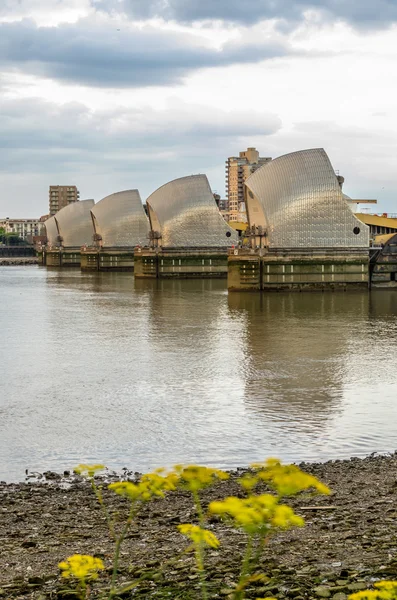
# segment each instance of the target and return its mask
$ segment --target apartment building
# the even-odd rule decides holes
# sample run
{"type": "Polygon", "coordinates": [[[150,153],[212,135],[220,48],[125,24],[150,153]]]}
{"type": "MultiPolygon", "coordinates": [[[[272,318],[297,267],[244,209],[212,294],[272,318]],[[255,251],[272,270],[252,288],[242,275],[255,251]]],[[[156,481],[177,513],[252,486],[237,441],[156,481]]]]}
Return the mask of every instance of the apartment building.
{"type": "Polygon", "coordinates": [[[0,220],[0,228],[5,230],[5,233],[9,234],[11,233],[17,235],[21,238],[30,243],[32,242],[34,236],[40,236],[43,224],[39,219],[11,219],[7,217],[7,218],[0,220]]]}
{"type": "Polygon", "coordinates": [[[50,216],[54,215],[62,208],[66,206],[71,203],[79,201],[79,192],[76,186],[62,186],[54,185],[49,187],[49,210],[50,216]]]}
{"type": "Polygon", "coordinates": [[[244,199],[244,183],[249,176],[256,170],[263,165],[271,161],[272,157],[260,157],[258,152],[255,147],[250,147],[245,151],[240,152],[238,157],[229,157],[226,161],[226,188],[228,205],[227,209],[230,221],[247,222],[246,210],[244,199]]]}

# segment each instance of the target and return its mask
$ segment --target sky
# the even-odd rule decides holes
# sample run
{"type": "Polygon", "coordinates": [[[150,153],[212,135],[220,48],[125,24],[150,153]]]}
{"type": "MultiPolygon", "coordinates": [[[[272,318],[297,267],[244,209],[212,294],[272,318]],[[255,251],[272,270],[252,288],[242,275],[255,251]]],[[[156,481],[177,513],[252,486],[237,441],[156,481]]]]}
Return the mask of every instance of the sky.
{"type": "Polygon", "coordinates": [[[276,157],[300,149],[324,147],[335,169],[345,177],[344,191],[353,198],[377,198],[376,212],[397,212],[397,68],[397,0],[177,0],[0,0],[0,217],[37,217],[48,212],[48,185],[77,185],[81,199],[92,198],[96,201],[118,190],[138,188],[143,201],[159,186],[175,178],[196,173],[206,173],[213,190],[225,195],[225,160],[252,145],[264,156],[276,157]]]}

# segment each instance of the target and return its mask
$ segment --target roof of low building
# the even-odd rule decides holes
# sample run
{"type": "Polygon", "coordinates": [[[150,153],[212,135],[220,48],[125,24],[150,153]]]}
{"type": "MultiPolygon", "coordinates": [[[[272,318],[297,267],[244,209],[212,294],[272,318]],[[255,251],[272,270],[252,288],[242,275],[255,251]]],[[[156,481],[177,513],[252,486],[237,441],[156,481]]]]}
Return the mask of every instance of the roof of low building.
{"type": "Polygon", "coordinates": [[[355,213],[355,216],[362,222],[368,225],[380,226],[385,227],[389,227],[397,229],[397,218],[388,217],[386,213],[383,215],[377,215],[362,213],[355,213]]]}

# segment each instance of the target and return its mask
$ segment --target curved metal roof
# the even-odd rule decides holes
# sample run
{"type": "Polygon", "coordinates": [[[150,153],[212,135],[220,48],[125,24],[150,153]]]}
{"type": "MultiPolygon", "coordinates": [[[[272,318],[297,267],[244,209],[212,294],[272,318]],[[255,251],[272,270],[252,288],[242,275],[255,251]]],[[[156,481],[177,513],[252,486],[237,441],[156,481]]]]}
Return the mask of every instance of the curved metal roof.
{"type": "Polygon", "coordinates": [[[139,192],[137,189],[118,192],[110,195],[104,198],[94,206],[91,210],[93,217],[94,228],[97,235],[101,236],[103,247],[132,247],[138,245],[147,245],[149,233],[149,221],[145,213],[139,192]]]}
{"type": "MultiPolygon", "coordinates": [[[[193,175],[174,180],[157,189],[147,200],[150,215],[153,210],[161,229],[162,247],[228,247],[238,242],[238,235],[225,221],[219,211],[213,196],[207,177],[203,175],[193,175]]],[[[153,222],[151,227],[155,229],[153,222]]]]}
{"type": "Polygon", "coordinates": [[[78,248],[84,245],[92,245],[94,230],[90,211],[94,205],[94,200],[90,199],[71,203],[58,211],[54,217],[57,223],[59,234],[62,239],[62,247],[78,248]]]}
{"type": "Polygon", "coordinates": [[[59,237],[58,227],[54,216],[52,216],[44,222],[44,225],[46,230],[47,242],[48,246],[54,246],[59,245],[58,235],[59,237]]]}
{"type": "Polygon", "coordinates": [[[320,148],[295,152],[277,158],[261,167],[245,181],[247,208],[250,225],[261,225],[267,229],[270,247],[369,247],[369,228],[361,223],[354,215],[347,204],[332,166],[326,152],[320,148]]]}

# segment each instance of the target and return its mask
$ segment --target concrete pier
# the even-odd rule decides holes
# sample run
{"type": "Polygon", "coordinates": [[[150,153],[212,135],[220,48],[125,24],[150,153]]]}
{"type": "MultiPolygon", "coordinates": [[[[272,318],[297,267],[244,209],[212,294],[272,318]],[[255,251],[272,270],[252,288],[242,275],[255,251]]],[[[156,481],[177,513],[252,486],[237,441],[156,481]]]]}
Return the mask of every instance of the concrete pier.
{"type": "Polygon", "coordinates": [[[42,250],[41,255],[41,264],[45,265],[48,267],[80,267],[81,257],[79,248],[71,249],[54,248],[52,249],[46,249],[42,250]]]}
{"type": "Polygon", "coordinates": [[[45,252],[43,248],[41,248],[36,251],[38,263],[40,265],[45,265],[45,252]]]}
{"type": "Polygon", "coordinates": [[[135,248],[135,266],[134,273],[136,278],[226,278],[228,270],[227,259],[227,249],[221,248],[163,249],[135,248]]]}
{"type": "Polygon", "coordinates": [[[42,254],[43,262],[44,265],[50,267],[58,267],[62,266],[62,261],[61,252],[59,248],[57,249],[44,249],[42,254]]]}
{"type": "Polygon", "coordinates": [[[89,271],[93,270],[98,271],[134,271],[134,252],[133,248],[119,248],[115,249],[109,248],[104,249],[92,248],[81,248],[81,270],[85,271],[89,271]]]}
{"type": "Polygon", "coordinates": [[[368,252],[360,249],[288,249],[276,250],[239,248],[230,250],[228,258],[228,291],[280,291],[287,290],[298,291],[331,290],[357,288],[369,288],[369,263],[368,252]]]}

